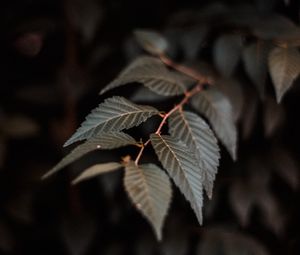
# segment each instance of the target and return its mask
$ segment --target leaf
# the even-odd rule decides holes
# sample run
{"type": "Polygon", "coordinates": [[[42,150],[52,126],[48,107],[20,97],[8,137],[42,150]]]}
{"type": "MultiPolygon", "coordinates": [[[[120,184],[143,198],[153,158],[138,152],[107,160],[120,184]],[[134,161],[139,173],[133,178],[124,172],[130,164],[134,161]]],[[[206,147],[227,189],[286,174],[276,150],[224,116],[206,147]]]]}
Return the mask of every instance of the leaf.
{"type": "Polygon", "coordinates": [[[182,33],[182,37],[180,39],[180,44],[181,44],[184,55],[188,60],[194,60],[196,59],[201,47],[205,43],[205,39],[208,33],[208,28],[205,26],[197,26],[197,27],[190,29],[186,31],[186,30],[182,33]]]}
{"type": "Polygon", "coordinates": [[[253,195],[249,187],[248,188],[248,184],[241,181],[235,181],[231,186],[229,192],[229,201],[233,210],[237,216],[240,224],[244,227],[248,225],[253,206],[254,206],[255,202],[255,195],[253,195]]]}
{"type": "Polygon", "coordinates": [[[73,135],[63,146],[67,146],[75,142],[89,138],[102,132],[115,131],[119,131],[124,129],[128,129],[139,125],[150,117],[159,113],[159,111],[151,106],[139,105],[135,104],[124,98],[118,96],[114,96],[114,97],[107,99],[95,109],[87,116],[85,121],[82,123],[80,128],[73,135]]]}
{"type": "Polygon", "coordinates": [[[202,211],[203,199],[202,190],[203,176],[196,162],[197,162],[196,156],[188,149],[184,143],[177,139],[165,135],[151,134],[150,138],[153,147],[162,165],[167,171],[186,198],[190,203],[195,213],[200,224],[202,224],[202,211]]]}
{"type": "Polygon", "coordinates": [[[246,95],[242,115],[241,123],[241,127],[242,139],[245,140],[249,139],[254,130],[257,123],[257,115],[259,103],[259,100],[257,95],[253,93],[253,90],[249,89],[248,88],[245,92],[246,95]]]}
{"type": "Polygon", "coordinates": [[[264,127],[264,133],[267,138],[271,137],[275,134],[278,129],[283,126],[285,118],[285,113],[284,109],[281,105],[277,104],[274,98],[272,97],[267,97],[264,103],[263,123],[264,127]]]}
{"type": "MultiPolygon", "coordinates": [[[[252,212],[253,206],[258,209],[261,214],[262,222],[277,234],[279,234],[283,230],[284,222],[284,217],[280,211],[279,205],[269,187],[270,183],[270,172],[265,164],[268,159],[264,156],[259,158],[253,158],[247,161],[245,165],[247,172],[250,173],[246,178],[232,185],[229,195],[230,195],[229,200],[232,205],[232,208],[243,226],[248,223],[252,212]]],[[[273,157],[272,162],[275,161],[273,157]]]]}
{"type": "Polygon", "coordinates": [[[243,54],[243,59],[245,70],[250,79],[255,86],[262,100],[264,98],[265,90],[265,84],[267,76],[267,61],[268,57],[269,49],[264,43],[258,41],[257,43],[249,45],[249,46],[244,49],[243,54]]]}
{"type": "Polygon", "coordinates": [[[218,168],[220,155],[218,146],[217,141],[213,133],[210,128],[202,118],[193,113],[184,111],[177,111],[169,117],[169,131],[171,135],[175,138],[177,138],[186,144],[192,151],[196,156],[200,168],[203,172],[204,180],[203,184],[205,189],[210,199],[212,196],[213,184],[218,168]]]}
{"type": "Polygon", "coordinates": [[[280,103],[284,94],[289,90],[292,84],[299,74],[300,72],[300,54],[297,48],[283,48],[275,47],[270,53],[268,61],[269,63],[269,68],[271,76],[276,93],[277,102],[280,103]]]}
{"type": "Polygon", "coordinates": [[[93,151],[100,149],[113,149],[129,145],[132,145],[137,143],[134,138],[122,132],[118,132],[114,131],[115,132],[101,133],[95,137],[93,137],[89,140],[82,144],[78,146],[73,150],[66,156],[55,166],[47,173],[41,178],[43,179],[47,178],[51,175],[77,160],[83,156],[93,151]]]}
{"type": "Polygon", "coordinates": [[[273,40],[287,43],[291,42],[296,41],[299,43],[300,32],[300,28],[296,25],[289,19],[283,16],[276,14],[272,13],[274,14],[264,15],[256,22],[252,28],[253,30],[253,34],[258,37],[265,40],[273,40]]]}
{"type": "Polygon", "coordinates": [[[228,99],[219,91],[215,88],[210,87],[209,89],[197,94],[192,98],[191,102],[193,106],[199,113],[204,115],[208,119],[212,126],[217,136],[221,141],[223,145],[227,148],[233,160],[236,160],[237,134],[236,127],[233,118],[232,108],[230,103],[228,99]]]}
{"type": "Polygon", "coordinates": [[[1,123],[1,132],[10,137],[17,138],[22,138],[37,135],[40,130],[40,128],[37,123],[33,120],[24,116],[13,116],[5,119],[4,123],[1,123]]]}
{"type": "Polygon", "coordinates": [[[216,79],[214,85],[229,101],[232,107],[233,120],[236,122],[237,121],[241,118],[245,98],[243,91],[243,90],[245,86],[238,81],[230,78],[224,78],[224,77],[220,79],[216,79]]]}
{"type": "Polygon", "coordinates": [[[76,31],[80,34],[80,38],[84,44],[90,43],[92,39],[96,36],[97,29],[103,17],[103,8],[97,0],[88,0],[84,2],[75,0],[72,4],[68,5],[69,13],[69,21],[76,31]]]}
{"type": "Polygon", "coordinates": [[[100,95],[110,90],[123,85],[136,82],[141,83],[152,91],[160,95],[169,96],[180,95],[185,92],[185,83],[188,82],[187,77],[178,73],[174,73],[168,70],[160,60],[152,57],[144,57],[146,56],[138,58],[133,62],[124,70],[120,73],[118,77],[105,87],[100,93],[100,95]]]}
{"type": "Polygon", "coordinates": [[[166,51],[168,47],[168,43],[164,37],[158,33],[154,31],[148,30],[137,30],[133,32],[137,41],[143,49],[154,55],[158,55],[166,51]]]}
{"type": "Polygon", "coordinates": [[[171,201],[172,196],[172,192],[171,185],[169,178],[159,167],[153,164],[146,164],[137,166],[132,160],[125,166],[125,175],[124,182],[125,188],[130,198],[135,205],[138,210],[145,216],[152,226],[156,234],[157,239],[161,241],[162,235],[162,228],[164,220],[167,214],[168,209],[171,201]]]}
{"type": "Polygon", "coordinates": [[[268,159],[273,170],[279,175],[281,179],[287,183],[293,190],[297,190],[299,186],[299,170],[298,163],[292,155],[286,150],[281,147],[276,147],[271,150],[269,157],[268,155],[268,159]],[[275,161],[273,160],[276,159],[275,161]]]}
{"type": "Polygon", "coordinates": [[[72,181],[73,186],[74,185],[78,183],[94,177],[98,176],[98,175],[106,173],[117,170],[123,166],[119,163],[115,162],[108,162],[110,163],[97,164],[90,167],[83,171],[77,178],[72,181]]]}
{"type": "Polygon", "coordinates": [[[215,65],[222,75],[226,76],[227,77],[231,76],[239,60],[241,53],[242,45],[241,41],[241,37],[236,35],[225,35],[220,37],[219,37],[215,44],[214,49],[214,54],[213,56],[215,65]]]}
{"type": "Polygon", "coordinates": [[[97,233],[98,223],[93,215],[83,212],[79,208],[72,214],[64,215],[61,221],[60,231],[60,235],[67,251],[65,253],[72,255],[82,255],[87,254],[95,238],[97,233]]]}
{"type": "Polygon", "coordinates": [[[140,87],[140,88],[134,91],[129,99],[137,103],[152,103],[152,105],[155,101],[155,103],[164,101],[166,99],[164,96],[160,95],[157,94],[144,87],[140,87]]]}
{"type": "Polygon", "coordinates": [[[257,205],[260,209],[261,212],[263,216],[263,220],[262,222],[268,227],[276,234],[278,235],[282,234],[284,228],[285,222],[285,217],[282,213],[278,202],[275,196],[271,194],[271,193],[268,189],[264,189],[257,197],[257,205]]]}
{"type": "Polygon", "coordinates": [[[203,254],[212,255],[216,254],[237,255],[247,255],[245,254],[252,255],[268,255],[266,248],[259,242],[254,239],[250,236],[246,235],[241,232],[235,231],[231,229],[227,228],[223,226],[213,227],[207,228],[201,239],[198,246],[196,254],[203,254]]]}

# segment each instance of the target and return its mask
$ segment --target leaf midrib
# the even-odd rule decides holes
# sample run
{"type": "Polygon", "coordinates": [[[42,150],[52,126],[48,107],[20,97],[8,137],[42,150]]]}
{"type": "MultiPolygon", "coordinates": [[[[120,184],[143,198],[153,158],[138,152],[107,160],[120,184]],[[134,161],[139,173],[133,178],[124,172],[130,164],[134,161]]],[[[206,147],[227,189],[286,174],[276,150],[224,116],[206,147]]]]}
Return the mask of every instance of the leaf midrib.
{"type": "MultiPolygon", "coordinates": [[[[89,129],[92,130],[103,124],[106,124],[114,120],[114,119],[123,118],[127,115],[131,115],[141,113],[152,112],[156,112],[156,110],[154,109],[150,109],[146,110],[139,110],[130,112],[126,112],[122,114],[115,116],[112,117],[104,120],[105,121],[99,122],[93,126],[93,127],[89,129]]],[[[112,132],[113,131],[119,130],[119,128],[112,128],[112,132]]],[[[87,130],[86,132],[88,132],[87,130]]]]}
{"type": "MultiPolygon", "coordinates": [[[[220,121],[224,124],[224,119],[228,118],[227,117],[223,111],[218,111],[218,109],[216,105],[217,105],[210,96],[206,93],[202,93],[203,97],[207,100],[209,105],[211,105],[211,109],[212,109],[214,113],[220,121]]],[[[207,115],[206,113],[203,114],[207,115]]]]}
{"type": "Polygon", "coordinates": [[[153,220],[157,221],[157,217],[155,215],[153,205],[155,204],[153,198],[152,200],[152,196],[150,196],[150,192],[148,187],[147,184],[146,178],[144,174],[143,173],[143,169],[139,166],[135,165],[139,171],[139,175],[140,175],[143,182],[143,186],[145,186],[145,191],[146,191],[149,202],[147,202],[151,205],[149,206],[150,210],[150,214],[152,215],[153,219],[153,220]]]}
{"type": "MultiPolygon", "coordinates": [[[[129,76],[131,75],[125,75],[118,78],[121,79],[123,79],[122,80],[127,78],[129,80],[147,79],[151,79],[155,80],[164,81],[175,85],[183,89],[183,87],[179,82],[167,75],[170,75],[167,73],[166,72],[165,76],[158,74],[154,74],[148,75],[150,74],[143,75],[139,75],[132,77],[129,76]]],[[[122,83],[122,81],[119,82],[122,83]]],[[[139,82],[138,80],[137,82],[139,82]]]]}
{"type": "Polygon", "coordinates": [[[192,189],[190,185],[188,177],[185,175],[187,175],[183,168],[181,163],[180,162],[180,161],[169,145],[168,145],[161,135],[158,135],[169,150],[175,158],[179,165],[181,170],[182,171],[185,178],[185,180],[188,184],[189,189],[191,194],[192,194],[193,198],[194,200],[195,198],[195,197],[192,189]]]}
{"type": "Polygon", "coordinates": [[[181,110],[183,109],[179,110],[179,113],[182,118],[183,121],[185,125],[188,130],[191,137],[193,141],[194,145],[197,150],[197,154],[199,154],[198,148],[199,149],[197,145],[197,143],[198,145],[197,140],[190,125],[189,125],[185,115],[184,116],[184,112],[181,110]]]}

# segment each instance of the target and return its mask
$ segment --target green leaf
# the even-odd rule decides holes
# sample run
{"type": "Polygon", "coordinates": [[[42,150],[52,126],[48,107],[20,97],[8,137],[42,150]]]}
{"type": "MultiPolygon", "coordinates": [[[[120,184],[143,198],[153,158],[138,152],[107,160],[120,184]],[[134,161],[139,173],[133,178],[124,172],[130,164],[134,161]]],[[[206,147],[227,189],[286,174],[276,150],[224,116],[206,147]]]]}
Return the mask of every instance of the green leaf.
{"type": "Polygon", "coordinates": [[[298,76],[300,72],[300,54],[297,48],[282,48],[276,47],[270,52],[269,59],[269,68],[272,80],[275,88],[277,101],[279,104],[284,94],[289,90],[292,85],[294,81],[298,76]]]}
{"type": "Polygon", "coordinates": [[[166,39],[161,35],[158,33],[154,31],[148,30],[137,30],[133,32],[137,41],[143,49],[154,55],[158,55],[166,51],[168,47],[168,43],[166,39]]]}
{"type": "Polygon", "coordinates": [[[215,255],[219,254],[234,255],[268,255],[269,253],[262,243],[261,243],[249,235],[246,235],[242,232],[234,230],[222,225],[211,227],[206,228],[205,232],[201,238],[201,243],[200,241],[197,248],[195,254],[200,254],[215,255]]]}
{"type": "Polygon", "coordinates": [[[107,99],[95,109],[87,116],[85,121],[82,123],[80,128],[73,135],[63,146],[67,146],[75,142],[89,138],[103,132],[115,131],[119,131],[124,129],[128,129],[139,125],[150,117],[159,113],[159,111],[151,106],[137,105],[122,97],[114,96],[114,97],[107,99]]]}
{"type": "Polygon", "coordinates": [[[233,120],[235,121],[235,122],[239,120],[243,112],[243,108],[245,99],[244,86],[237,80],[230,78],[223,77],[220,79],[215,79],[213,86],[223,94],[229,101],[232,107],[233,120]]]}
{"type": "Polygon", "coordinates": [[[263,111],[264,109],[263,115],[263,119],[264,133],[266,138],[269,138],[273,136],[283,125],[285,121],[285,112],[284,108],[281,104],[277,104],[275,98],[270,96],[265,98],[264,104],[263,111]]]}
{"type": "Polygon", "coordinates": [[[120,163],[114,162],[110,162],[109,163],[99,164],[93,165],[93,166],[88,168],[81,173],[77,178],[72,181],[73,186],[74,185],[82,181],[98,176],[98,175],[114,171],[119,169],[122,167],[123,167],[120,163]]]}
{"type": "Polygon", "coordinates": [[[145,87],[141,87],[134,91],[130,97],[130,100],[136,103],[149,104],[157,103],[165,101],[166,99],[164,96],[156,94],[145,87]]]}
{"type": "Polygon", "coordinates": [[[40,130],[40,128],[36,122],[32,119],[29,118],[25,116],[19,116],[15,115],[17,116],[11,116],[4,118],[5,119],[1,121],[0,129],[2,134],[9,137],[16,138],[24,138],[34,136],[38,134],[40,130]]]}
{"type": "Polygon", "coordinates": [[[203,119],[195,114],[190,112],[182,111],[178,110],[169,117],[169,130],[172,137],[180,139],[183,142],[193,151],[197,158],[200,169],[203,173],[204,179],[203,185],[210,199],[212,197],[213,183],[218,169],[220,156],[219,149],[216,138],[210,128],[203,119]]]}
{"type": "Polygon", "coordinates": [[[198,25],[194,28],[186,29],[182,29],[184,30],[179,33],[183,35],[182,36],[178,36],[176,37],[180,40],[179,42],[182,48],[185,58],[189,60],[195,60],[197,57],[197,55],[205,43],[205,40],[208,34],[208,27],[204,26],[200,26],[198,25]]]}
{"type": "Polygon", "coordinates": [[[219,91],[214,87],[210,87],[209,89],[197,94],[192,98],[191,102],[193,106],[199,113],[204,115],[209,121],[217,136],[229,152],[234,161],[236,158],[237,136],[236,127],[233,118],[232,108],[230,103],[228,99],[219,91]]]}
{"type": "Polygon", "coordinates": [[[95,150],[102,149],[113,149],[129,145],[132,145],[137,143],[134,138],[133,138],[127,134],[120,132],[112,131],[114,132],[101,133],[82,144],[78,146],[73,150],[66,156],[55,166],[47,173],[42,177],[44,179],[55,173],[63,168],[77,160],[83,156],[95,150]]]}
{"type": "Polygon", "coordinates": [[[110,90],[126,84],[137,82],[137,83],[141,83],[152,91],[160,95],[169,96],[180,95],[185,92],[185,84],[191,82],[187,77],[181,74],[169,71],[160,60],[152,57],[147,57],[143,56],[138,58],[120,73],[118,77],[105,87],[100,93],[100,95],[110,90]]]}
{"type": "Polygon", "coordinates": [[[267,76],[267,58],[269,51],[269,47],[263,43],[262,42],[258,42],[250,45],[244,49],[243,54],[243,59],[245,70],[250,79],[256,87],[261,99],[265,98],[264,97],[265,91],[265,84],[267,76]]]}
{"type": "Polygon", "coordinates": [[[242,117],[240,121],[241,139],[244,140],[248,140],[253,132],[257,124],[257,116],[259,104],[259,100],[258,95],[254,94],[254,90],[249,89],[251,88],[246,88],[245,93],[246,97],[245,98],[242,117]]]}
{"type": "Polygon", "coordinates": [[[236,35],[225,35],[218,38],[218,39],[215,44],[214,49],[214,56],[213,54],[215,64],[217,68],[220,72],[223,75],[227,77],[231,76],[240,58],[242,46],[241,39],[241,37],[236,35]]]}
{"type": "Polygon", "coordinates": [[[231,205],[231,207],[234,212],[238,218],[238,220],[241,226],[246,227],[249,223],[250,215],[251,217],[251,212],[255,204],[255,197],[252,192],[249,188],[249,184],[238,180],[231,185],[229,192],[229,202],[231,205]]]}
{"type": "Polygon", "coordinates": [[[295,41],[299,43],[300,31],[299,26],[295,25],[289,18],[273,13],[274,14],[264,15],[256,22],[252,28],[253,30],[253,34],[258,37],[265,40],[273,40],[282,42],[287,43],[295,41]]]}
{"type": "Polygon", "coordinates": [[[298,189],[300,182],[300,176],[298,164],[297,160],[291,154],[291,153],[284,148],[280,145],[280,146],[272,148],[272,149],[269,156],[268,157],[268,162],[269,160],[271,166],[270,168],[285,182],[295,191],[298,189]]]}
{"type": "Polygon", "coordinates": [[[186,198],[190,203],[195,213],[200,224],[202,224],[203,188],[202,185],[204,179],[203,174],[199,168],[196,157],[189,149],[185,144],[178,139],[172,138],[171,136],[152,134],[150,137],[152,145],[162,165],[174,181],[186,198]]]}
{"type": "Polygon", "coordinates": [[[172,190],[170,181],[168,176],[157,166],[153,164],[146,164],[137,166],[132,160],[125,166],[125,176],[124,181],[125,189],[133,203],[136,207],[146,218],[152,226],[156,234],[157,239],[161,241],[162,235],[162,229],[163,223],[170,205],[171,200],[172,196],[172,190]]]}

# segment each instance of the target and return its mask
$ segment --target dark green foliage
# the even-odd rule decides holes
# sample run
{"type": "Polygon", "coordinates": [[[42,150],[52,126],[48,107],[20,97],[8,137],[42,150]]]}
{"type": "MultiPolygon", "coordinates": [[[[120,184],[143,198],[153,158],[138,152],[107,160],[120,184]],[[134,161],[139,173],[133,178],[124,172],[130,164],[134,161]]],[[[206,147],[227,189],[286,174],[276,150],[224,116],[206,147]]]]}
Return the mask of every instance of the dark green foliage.
{"type": "MultiPolygon", "coordinates": [[[[217,136],[230,154],[233,160],[237,160],[237,139],[238,135],[235,122],[240,117],[234,118],[234,110],[231,104],[236,102],[236,98],[229,99],[214,85],[217,78],[218,88],[223,81],[215,75],[203,74],[194,69],[174,62],[165,53],[169,44],[165,38],[156,32],[138,30],[135,34],[137,40],[141,46],[156,57],[141,57],[133,62],[113,81],[102,90],[101,94],[120,86],[137,82],[142,84],[157,94],[170,97],[177,95],[183,95],[181,101],[166,113],[161,112],[153,107],[134,104],[123,97],[115,96],[107,99],[88,115],[82,125],[64,145],[68,145],[81,140],[88,140],[68,155],[45,176],[52,174],[85,154],[98,148],[105,149],[110,149],[133,144],[141,149],[134,162],[129,155],[124,157],[121,163],[112,163],[96,165],[83,172],[74,182],[78,182],[97,175],[115,170],[123,165],[126,169],[124,182],[126,191],[133,202],[152,225],[158,239],[162,238],[162,226],[171,199],[170,184],[163,179],[169,180],[167,176],[161,176],[159,167],[152,164],[140,165],[139,162],[147,145],[151,143],[161,164],[190,203],[200,224],[202,224],[203,188],[205,189],[209,197],[212,198],[213,185],[220,157],[217,141],[208,124],[199,116],[195,113],[183,110],[189,102],[194,110],[206,118],[217,136]],[[151,134],[148,141],[137,143],[132,137],[120,131],[140,125],[153,115],[161,116],[162,120],[155,133],[151,134]],[[162,134],[162,129],[168,120],[170,136],[162,134]],[[193,86],[187,76],[196,81],[193,86]],[[163,193],[170,194],[163,198],[163,193]],[[161,193],[156,191],[162,187],[161,193]],[[170,71],[168,67],[175,70],[170,71]]],[[[219,37],[215,42],[213,56],[216,67],[220,74],[228,79],[233,75],[242,54],[246,72],[257,88],[261,98],[264,98],[264,90],[266,59],[267,54],[269,61],[269,68],[276,92],[278,103],[300,73],[300,53],[294,45],[290,48],[288,42],[284,42],[285,47],[275,47],[270,52],[259,48],[259,44],[243,45],[240,35],[226,34],[219,37]]],[[[265,115],[266,135],[271,134],[274,128],[268,116],[274,113],[268,110],[265,115]]],[[[237,201],[242,196],[244,187],[234,186],[239,190],[232,193],[232,201],[237,201]]],[[[260,40],[265,40],[263,31],[250,22],[249,27],[254,26],[253,35],[258,35],[260,40]]],[[[260,198],[266,199],[272,204],[270,196],[267,192],[264,197],[262,193],[260,198]]],[[[233,89],[238,90],[236,86],[231,88],[229,95],[234,95],[233,89]]],[[[249,204],[245,205],[246,213],[251,205],[250,199],[249,204]]],[[[279,43],[279,38],[270,36],[270,38],[279,43]]],[[[244,212],[237,207],[237,212],[242,215],[244,212]]],[[[227,91],[226,83],[220,87],[227,91]]],[[[245,221],[247,214],[241,218],[245,221]]],[[[283,40],[291,40],[284,36],[283,40]]],[[[295,28],[290,32],[294,34],[295,28]]],[[[242,106],[235,104],[236,108],[242,106]]]]}
{"type": "Polygon", "coordinates": [[[131,2],[88,0],[61,1],[56,14],[50,19],[48,15],[55,5],[55,0],[27,24],[25,12],[34,16],[34,1],[24,1],[18,7],[11,1],[19,11],[14,15],[5,5],[2,11],[2,25],[1,58],[4,64],[1,83],[0,142],[1,207],[0,212],[0,252],[6,254],[131,254],[135,255],[250,254],[299,254],[296,247],[299,240],[299,159],[299,123],[298,119],[300,56],[299,2],[282,0],[252,1],[135,1],[131,2]],[[64,168],[66,170],[41,182],[40,176],[48,177],[64,168]],[[55,160],[60,162],[47,172],[55,160]],[[72,148],[61,149],[63,142],[72,148]],[[29,2],[30,8],[22,8],[29,2]]]}

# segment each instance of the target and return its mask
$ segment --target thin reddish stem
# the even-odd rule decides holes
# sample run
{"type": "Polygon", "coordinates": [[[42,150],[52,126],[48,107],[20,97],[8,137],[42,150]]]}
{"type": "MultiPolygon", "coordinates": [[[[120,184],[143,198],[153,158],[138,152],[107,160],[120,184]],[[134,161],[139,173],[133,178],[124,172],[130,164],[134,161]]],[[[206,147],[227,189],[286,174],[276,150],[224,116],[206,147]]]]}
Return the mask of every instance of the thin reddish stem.
{"type": "MultiPolygon", "coordinates": [[[[168,112],[164,115],[162,120],[160,124],[155,133],[159,135],[161,132],[161,130],[166,123],[167,119],[169,118],[171,114],[180,109],[188,102],[190,98],[201,91],[202,91],[203,88],[202,83],[198,82],[196,86],[192,89],[191,90],[186,92],[184,98],[182,99],[180,103],[175,106],[168,112]]],[[[139,152],[137,158],[136,156],[135,164],[138,165],[140,159],[146,146],[150,143],[150,139],[149,139],[143,144],[142,144],[139,152]]]]}
{"type": "MultiPolygon", "coordinates": [[[[166,123],[171,114],[180,109],[188,102],[191,97],[203,90],[203,85],[206,84],[212,85],[213,81],[207,77],[204,76],[198,72],[193,69],[186,66],[184,66],[174,62],[173,60],[168,57],[163,53],[162,53],[158,55],[158,56],[163,63],[168,66],[196,80],[197,81],[197,85],[192,89],[190,91],[186,91],[184,97],[179,104],[175,105],[170,111],[165,114],[161,114],[159,115],[163,118],[160,124],[155,133],[156,134],[160,134],[163,127],[166,123]]],[[[135,160],[135,164],[138,165],[140,159],[143,153],[146,146],[150,143],[150,139],[148,139],[145,143],[140,145],[140,150],[135,160]]]]}
{"type": "Polygon", "coordinates": [[[150,139],[149,139],[143,144],[142,145],[140,149],[139,153],[135,160],[135,164],[138,165],[138,163],[141,157],[146,146],[150,143],[150,139]]]}
{"type": "Polygon", "coordinates": [[[160,60],[166,65],[169,66],[174,69],[196,80],[200,83],[206,83],[208,82],[207,77],[204,76],[193,69],[186,66],[184,66],[174,62],[173,60],[168,57],[163,53],[162,52],[159,56],[160,60]]]}

